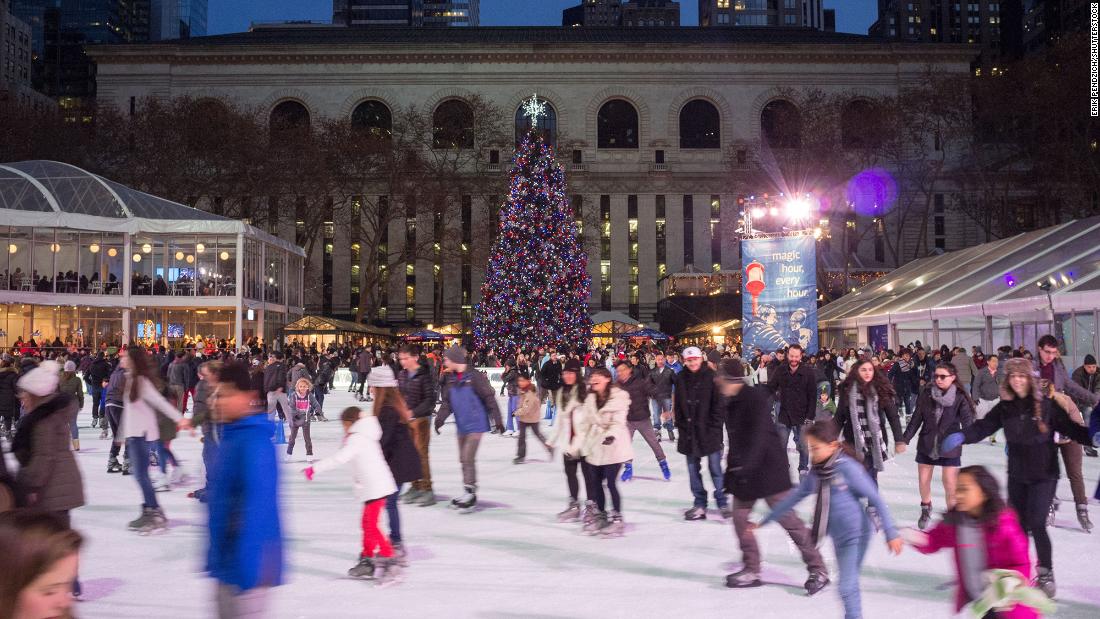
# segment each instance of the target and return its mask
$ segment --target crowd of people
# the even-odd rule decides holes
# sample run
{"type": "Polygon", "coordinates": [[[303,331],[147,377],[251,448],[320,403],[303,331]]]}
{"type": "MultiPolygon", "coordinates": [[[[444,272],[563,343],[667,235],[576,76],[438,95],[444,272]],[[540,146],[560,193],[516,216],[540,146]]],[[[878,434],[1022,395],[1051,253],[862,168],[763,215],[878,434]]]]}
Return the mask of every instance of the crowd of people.
{"type": "MultiPolygon", "coordinates": [[[[918,343],[893,351],[806,351],[796,344],[778,351],[738,351],[731,347],[619,346],[587,350],[467,351],[460,346],[307,346],[292,340],[276,351],[261,346],[169,349],[137,347],[94,351],[70,348],[15,349],[0,360],[0,430],[20,466],[14,473],[3,469],[0,499],[0,545],[25,543],[54,559],[21,581],[24,588],[40,577],[67,584],[66,597],[81,593],[74,566],[65,562],[79,551],[81,538],[70,527],[70,511],[84,505],[82,474],[72,453],[80,448],[76,416],[89,399],[92,423],[111,444],[105,473],[134,477],[142,507],[129,528],[143,535],[164,532],[168,520],[156,496],[188,482],[171,446],[180,430],[201,429],[203,476],[189,496],[210,505],[208,571],[218,582],[217,605],[223,618],[263,612],[268,589],[282,582],[283,553],[278,494],[279,465],[271,444],[286,431],[285,462],[302,462],[307,480],[347,465],[362,509],[363,542],[349,575],[392,585],[408,561],[402,540],[400,509],[435,505],[430,442],[453,419],[463,490],[450,504],[466,514],[478,510],[478,450],[485,434],[517,434],[515,465],[526,463],[529,434],[563,466],[565,507],[556,518],[591,536],[623,536],[625,503],[621,485],[633,482],[636,467],[655,466],[663,480],[672,482],[666,446],[686,461],[691,506],[682,513],[685,520],[730,519],[743,556],[741,569],[725,577],[729,588],[761,587],[761,553],[754,530],[776,520],[791,537],[807,568],[806,592],[812,596],[831,584],[819,547],[830,536],[839,566],[838,590],[848,618],[861,617],[859,570],[870,541],[880,531],[895,555],[906,541],[922,553],[953,547],[959,570],[957,605],[984,603],[995,616],[1034,617],[1056,593],[1049,525],[1058,506],[1059,455],[1069,478],[1080,527],[1091,530],[1082,470],[1084,456],[1093,456],[1099,416],[1088,414],[1100,401],[1100,378],[1093,355],[1071,371],[1062,364],[1057,339],[1043,335],[1035,353],[1005,347],[986,357],[979,348],[927,350],[918,343]],[[887,462],[915,442],[920,514],[912,532],[900,529],[876,487],[887,462]],[[330,421],[324,403],[342,367],[352,376],[347,389],[363,402],[332,415],[345,434],[340,450],[315,460],[310,424],[330,421]],[[1007,502],[993,474],[981,466],[963,466],[965,445],[1002,435],[1007,455],[1007,502]],[[932,483],[938,468],[944,492],[944,518],[934,525],[932,483]],[[808,526],[791,510],[811,494],[817,502],[808,526]],[[635,462],[634,433],[641,434],[654,459],[635,462]],[[750,515],[759,500],[772,511],[756,523],[750,515]],[[792,477],[787,454],[791,446],[797,451],[797,477],[792,477]],[[1038,565],[1033,571],[1028,540],[1034,542],[1038,565]],[[304,459],[294,458],[299,436],[304,444],[304,459]],[[382,510],[387,512],[388,532],[379,528],[382,510]],[[26,543],[4,537],[19,529],[26,543]],[[499,372],[499,389],[488,377],[499,372]]],[[[18,589],[0,588],[17,605],[37,604],[18,589]]]]}

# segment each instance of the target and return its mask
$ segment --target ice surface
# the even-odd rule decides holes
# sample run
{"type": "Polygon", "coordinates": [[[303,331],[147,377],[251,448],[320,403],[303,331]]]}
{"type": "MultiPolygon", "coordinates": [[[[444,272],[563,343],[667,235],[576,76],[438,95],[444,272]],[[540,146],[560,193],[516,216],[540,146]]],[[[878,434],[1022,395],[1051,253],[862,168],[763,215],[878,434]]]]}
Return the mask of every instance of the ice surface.
{"type": "MultiPolygon", "coordinates": [[[[579,524],[557,524],[553,516],[566,505],[567,491],[560,461],[547,463],[545,451],[529,442],[528,464],[512,465],[517,439],[485,435],[478,458],[481,511],[460,515],[446,505],[462,489],[453,424],[449,424],[431,445],[433,479],[441,502],[432,507],[401,506],[402,526],[411,561],[401,584],[383,589],[344,576],[356,559],[360,541],[360,507],[353,498],[348,473],[339,471],[308,483],[297,471],[305,467],[303,444],[295,447],[302,462],[283,464],[282,511],[286,537],[288,583],[272,591],[272,618],[408,617],[842,617],[835,584],[811,599],[800,588],[807,575],[796,551],[779,525],[768,526],[759,533],[767,586],[742,591],[724,588],[724,575],[739,568],[740,555],[730,523],[721,521],[713,508],[706,522],[684,522],[681,513],[692,505],[684,461],[666,441],[673,473],[671,482],[663,482],[652,454],[636,436],[635,482],[621,485],[627,529],[624,539],[595,539],[579,535],[579,524]]],[[[74,523],[89,539],[80,566],[86,599],[77,608],[78,617],[213,618],[213,583],[201,572],[206,540],[206,507],[186,497],[187,487],[158,495],[171,523],[169,533],[144,538],[126,530],[126,523],[138,515],[141,494],[133,478],[105,472],[109,442],[98,440],[99,429],[90,429],[90,406],[81,417],[82,451],[78,454],[89,504],[74,512],[74,523]]],[[[953,616],[953,566],[950,552],[924,557],[907,548],[901,557],[888,556],[881,535],[875,539],[863,568],[862,587],[865,617],[933,618],[953,616]]],[[[1052,533],[1060,618],[1100,617],[1100,583],[1096,579],[1100,532],[1089,536],[1078,529],[1067,481],[1059,486],[1062,507],[1052,533]]],[[[888,465],[880,480],[896,520],[911,527],[920,513],[913,449],[888,465]]],[[[339,422],[312,424],[315,454],[322,458],[337,449],[341,431],[339,422]]],[[[967,446],[963,462],[985,464],[1002,474],[1005,460],[1002,446],[967,446]]],[[[199,438],[183,434],[172,446],[192,476],[201,474],[199,438]]],[[[354,401],[349,394],[338,389],[325,400],[329,418],[354,401]]],[[[1086,457],[1085,476],[1090,495],[1096,486],[1100,461],[1086,457]]],[[[824,550],[835,581],[835,560],[830,546],[824,550]]],[[[943,510],[942,487],[936,487],[935,509],[943,510]]],[[[1100,508],[1090,507],[1093,521],[1100,524],[1100,508]]],[[[805,517],[813,507],[810,498],[800,508],[805,517]]]]}

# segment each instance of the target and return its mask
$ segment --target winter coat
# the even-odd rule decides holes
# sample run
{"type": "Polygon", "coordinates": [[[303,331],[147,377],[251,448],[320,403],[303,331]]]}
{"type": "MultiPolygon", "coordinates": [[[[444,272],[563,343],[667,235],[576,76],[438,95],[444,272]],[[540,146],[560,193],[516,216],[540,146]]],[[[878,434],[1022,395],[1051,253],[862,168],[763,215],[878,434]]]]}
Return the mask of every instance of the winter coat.
{"type": "Polygon", "coordinates": [[[435,382],[428,367],[420,365],[411,377],[408,371],[403,370],[397,374],[399,389],[414,418],[421,418],[430,417],[434,411],[436,400],[435,382]]]}
{"type": "MultiPolygon", "coordinates": [[[[985,570],[1003,569],[1018,571],[1028,582],[1032,577],[1032,569],[1029,554],[1029,540],[1023,531],[1013,510],[1006,507],[997,518],[981,525],[984,538],[985,570]]],[[[970,601],[962,583],[962,566],[958,551],[959,545],[957,536],[959,515],[950,513],[927,533],[927,543],[914,545],[915,549],[924,554],[930,554],[945,548],[953,548],[958,582],[956,592],[956,610],[960,610],[970,601]]],[[[1041,615],[1028,606],[1018,605],[1008,611],[997,612],[996,617],[1002,619],[1033,619],[1041,615]]]]}
{"type": "Polygon", "coordinates": [[[460,375],[454,372],[446,372],[442,397],[442,402],[437,414],[437,424],[444,422],[453,412],[459,434],[483,433],[490,431],[490,422],[497,427],[503,427],[501,415],[494,391],[485,375],[473,369],[469,369],[460,375]]]}
{"type": "Polygon", "coordinates": [[[214,387],[211,380],[200,380],[195,387],[195,392],[193,400],[193,405],[192,424],[195,426],[200,426],[212,421],[210,404],[210,399],[213,395],[214,387]]]}
{"type": "Polygon", "coordinates": [[[54,512],[71,510],[85,504],[81,474],[71,449],[71,433],[70,426],[78,411],[76,399],[68,393],[58,393],[43,402],[25,416],[20,424],[12,445],[12,451],[21,466],[15,480],[28,495],[35,495],[31,506],[39,510],[54,512]]]}
{"type": "Polygon", "coordinates": [[[16,384],[20,376],[19,371],[14,367],[0,368],[0,417],[17,417],[20,409],[20,403],[17,396],[17,391],[16,384]]]}
{"type": "Polygon", "coordinates": [[[94,388],[101,388],[103,382],[108,380],[111,373],[111,365],[104,359],[96,358],[89,367],[86,375],[89,379],[88,381],[94,388]]]}
{"type": "Polygon", "coordinates": [[[125,438],[139,438],[143,437],[148,441],[159,440],[160,434],[156,412],[159,412],[174,422],[178,422],[183,418],[179,410],[165,399],[149,380],[144,377],[138,377],[139,384],[137,400],[130,401],[130,388],[133,377],[128,377],[124,387],[124,394],[122,422],[122,433],[125,438]]]}
{"type": "Polygon", "coordinates": [[[169,365],[168,372],[168,383],[175,389],[182,391],[186,391],[188,386],[192,370],[191,366],[187,363],[186,357],[178,358],[169,365]]]}
{"type": "Polygon", "coordinates": [[[289,393],[295,389],[299,379],[304,378],[312,383],[312,376],[306,368],[304,364],[300,363],[294,366],[288,373],[287,393],[289,393]]]}
{"type": "MultiPolygon", "coordinates": [[[[1053,378],[1054,390],[1068,395],[1075,400],[1079,400],[1089,406],[1095,406],[1100,403],[1100,393],[1094,393],[1089,391],[1076,382],[1071,379],[1064,365],[1060,359],[1056,359],[1052,362],[1053,368],[1053,378]]],[[[1042,366],[1036,366],[1040,373],[1042,373],[1042,366]]]]}
{"type": "MultiPolygon", "coordinates": [[[[918,453],[930,458],[936,453],[940,444],[948,435],[962,431],[970,426],[975,420],[975,411],[973,403],[966,395],[961,387],[956,387],[954,405],[944,409],[938,424],[935,418],[935,403],[931,396],[932,385],[926,384],[918,396],[914,413],[911,417],[901,442],[909,443],[919,430],[917,449],[918,453]]],[[[962,450],[960,446],[954,450],[939,453],[939,458],[961,458],[962,450]]]]}
{"type": "Polygon", "coordinates": [[[751,501],[787,491],[791,486],[787,453],[775,435],[775,424],[773,420],[770,392],[766,387],[745,385],[737,395],[723,401],[720,408],[723,414],[730,448],[727,457],[727,468],[724,480],[725,490],[740,500],[751,501]]]}
{"type": "Polygon", "coordinates": [[[1004,373],[999,365],[995,374],[991,374],[988,368],[983,368],[975,372],[971,388],[971,392],[974,399],[983,400],[997,400],[999,397],[1000,386],[1004,379],[1004,373]]]}
{"type": "Polygon", "coordinates": [[[541,379],[541,385],[544,389],[551,390],[555,390],[561,388],[561,375],[563,367],[561,361],[548,361],[542,365],[539,372],[541,379]]]}
{"type": "Polygon", "coordinates": [[[387,405],[378,411],[377,416],[382,432],[380,443],[384,457],[396,484],[400,485],[418,480],[422,477],[422,469],[420,456],[413,442],[407,425],[401,418],[400,412],[391,406],[387,405]]]}
{"type": "Polygon", "coordinates": [[[628,418],[629,421],[640,421],[649,420],[651,416],[649,405],[650,390],[652,386],[649,380],[632,371],[631,377],[624,383],[618,383],[618,386],[628,395],[630,400],[628,418]]]}
{"type": "Polygon", "coordinates": [[[768,384],[780,403],[778,423],[788,426],[798,426],[813,420],[816,411],[817,391],[813,370],[804,364],[800,364],[793,375],[787,362],[773,369],[769,368],[768,384]]]}
{"type": "Polygon", "coordinates": [[[270,393],[281,389],[285,391],[287,373],[282,362],[277,362],[266,366],[263,370],[263,377],[264,393],[270,393]]]}
{"type": "Polygon", "coordinates": [[[708,365],[703,365],[696,373],[686,369],[676,376],[673,402],[674,420],[678,432],[677,449],[679,453],[694,457],[703,457],[722,450],[723,444],[722,430],[723,414],[720,395],[715,384],[716,373],[708,365]]]}
{"type": "Polygon", "coordinates": [[[355,362],[356,371],[361,375],[360,378],[363,379],[369,374],[372,366],[373,360],[371,353],[367,350],[362,350],[358,355],[355,362]]]}
{"type": "Polygon", "coordinates": [[[290,427],[302,427],[310,424],[310,417],[317,414],[321,409],[320,405],[314,395],[312,390],[307,391],[306,397],[300,397],[295,389],[288,396],[290,411],[288,411],[290,427]],[[307,408],[304,412],[298,409],[298,401],[303,401],[307,402],[307,408]]]}
{"type": "MultiPolygon", "coordinates": [[[[1100,395],[1100,370],[1089,375],[1086,371],[1083,365],[1074,371],[1071,378],[1072,382],[1078,385],[1086,391],[1092,394],[1100,395]]],[[[1092,406],[1082,398],[1074,397],[1075,402],[1079,408],[1086,409],[1092,406]]]]}
{"type": "Polygon", "coordinates": [[[123,391],[126,383],[125,370],[119,365],[111,373],[106,391],[106,399],[108,403],[112,403],[121,406],[123,405],[124,397],[123,391]]]}
{"type": "Polygon", "coordinates": [[[555,432],[550,442],[557,449],[575,459],[580,457],[582,449],[589,426],[589,422],[584,400],[577,397],[578,389],[570,389],[566,385],[559,391],[554,402],[557,412],[557,420],[555,426],[555,432]]]}
{"type": "Polygon", "coordinates": [[[350,463],[356,498],[360,502],[367,502],[389,496],[397,490],[395,481],[381,447],[382,429],[378,418],[369,415],[360,418],[353,424],[344,440],[342,447],[330,457],[319,461],[313,465],[314,473],[320,474],[350,463]]]}
{"type": "Polygon", "coordinates": [[[523,423],[534,424],[538,424],[541,418],[540,409],[540,401],[536,391],[532,387],[523,392],[519,395],[519,401],[514,414],[516,419],[523,423]]]}
{"type": "Polygon", "coordinates": [[[630,441],[630,435],[627,424],[627,416],[630,406],[630,398],[626,391],[617,387],[609,386],[610,391],[608,399],[602,408],[598,407],[595,393],[589,393],[586,398],[585,405],[588,429],[581,455],[585,457],[587,462],[594,466],[623,463],[633,459],[634,454],[630,441]]]}
{"type": "Polygon", "coordinates": [[[654,368],[648,373],[648,378],[651,384],[651,397],[658,400],[667,399],[671,399],[674,380],[677,375],[667,364],[662,368],[654,368]]]}
{"type": "Polygon", "coordinates": [[[972,383],[974,374],[976,369],[973,360],[968,356],[960,355],[953,358],[953,364],[956,369],[956,383],[964,385],[969,385],[972,383]]]}
{"type": "Polygon", "coordinates": [[[280,519],[279,472],[271,442],[272,424],[264,413],[248,416],[222,426],[221,448],[217,450],[208,486],[210,538],[206,568],[210,575],[221,583],[233,585],[244,591],[259,587],[277,586],[282,583],[284,560],[280,519]]]}
{"type": "Polygon", "coordinates": [[[901,397],[908,397],[910,394],[915,393],[919,390],[919,381],[917,377],[917,373],[912,361],[910,361],[910,365],[908,370],[902,371],[900,362],[895,362],[888,371],[888,375],[894,387],[896,393],[901,397]]]}
{"type": "Polygon", "coordinates": [[[76,399],[78,412],[84,407],[84,396],[85,392],[83,383],[79,377],[74,373],[62,372],[58,388],[58,393],[70,394],[76,399]]]}

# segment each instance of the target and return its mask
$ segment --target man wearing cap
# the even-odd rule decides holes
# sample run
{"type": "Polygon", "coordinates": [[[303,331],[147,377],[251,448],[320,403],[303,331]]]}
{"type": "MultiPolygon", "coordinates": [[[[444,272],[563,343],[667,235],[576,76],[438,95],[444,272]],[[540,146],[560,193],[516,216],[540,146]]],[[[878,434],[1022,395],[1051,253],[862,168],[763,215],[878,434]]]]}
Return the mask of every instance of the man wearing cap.
{"type": "MultiPolygon", "coordinates": [[[[792,488],[786,451],[774,437],[775,428],[771,414],[770,393],[767,387],[748,385],[740,359],[724,359],[720,365],[717,388],[725,398],[721,407],[729,443],[724,487],[733,497],[733,517],[735,532],[743,554],[741,570],[726,577],[726,585],[732,588],[760,587],[761,554],[754,533],[749,527],[749,519],[756,501],[763,499],[770,508],[781,501],[792,488]]],[[[804,586],[811,595],[823,589],[829,581],[822,556],[813,543],[808,529],[793,512],[789,512],[779,521],[799,550],[810,574],[804,586]]]]}
{"type": "Polygon", "coordinates": [[[490,431],[490,421],[496,432],[503,432],[502,418],[495,396],[495,392],[485,375],[468,368],[466,349],[456,344],[444,352],[444,364],[448,370],[442,390],[442,403],[436,414],[435,429],[438,434],[448,417],[453,413],[455,417],[460,461],[462,469],[465,494],[452,500],[452,506],[462,509],[473,508],[477,500],[476,454],[483,434],[490,431]]]}
{"type": "Polygon", "coordinates": [[[802,429],[804,425],[812,423],[815,415],[817,396],[816,381],[812,370],[801,363],[803,351],[799,344],[792,344],[787,351],[786,361],[770,372],[768,385],[779,401],[779,407],[777,425],[782,444],[785,450],[792,433],[799,453],[799,473],[803,476],[808,470],[808,454],[802,436],[802,429]]]}
{"type": "Polygon", "coordinates": [[[723,418],[720,408],[719,394],[715,384],[715,372],[704,360],[699,348],[689,347],[683,353],[685,369],[676,376],[673,403],[675,424],[679,433],[677,451],[686,456],[690,487],[694,498],[693,507],[684,513],[685,520],[702,520],[706,518],[707,496],[701,473],[701,460],[706,459],[708,471],[714,486],[714,498],[723,518],[730,517],[727,498],[723,489],[721,460],[723,444],[722,433],[723,418]]]}

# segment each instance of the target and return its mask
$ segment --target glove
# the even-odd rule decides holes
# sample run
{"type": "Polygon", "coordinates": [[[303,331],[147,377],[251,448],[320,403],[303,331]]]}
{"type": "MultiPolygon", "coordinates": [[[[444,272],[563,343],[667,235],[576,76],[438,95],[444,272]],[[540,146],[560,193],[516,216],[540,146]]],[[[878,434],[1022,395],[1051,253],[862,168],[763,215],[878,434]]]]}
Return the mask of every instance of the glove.
{"type": "Polygon", "coordinates": [[[952,451],[961,446],[964,442],[964,434],[956,432],[949,435],[944,439],[941,445],[941,450],[944,452],[952,451]]]}
{"type": "Polygon", "coordinates": [[[441,430],[444,424],[444,419],[437,417],[434,423],[434,428],[437,435],[441,434],[441,430]]]}
{"type": "Polygon", "coordinates": [[[312,466],[302,470],[302,472],[308,481],[312,481],[314,476],[314,470],[312,466]]]}

